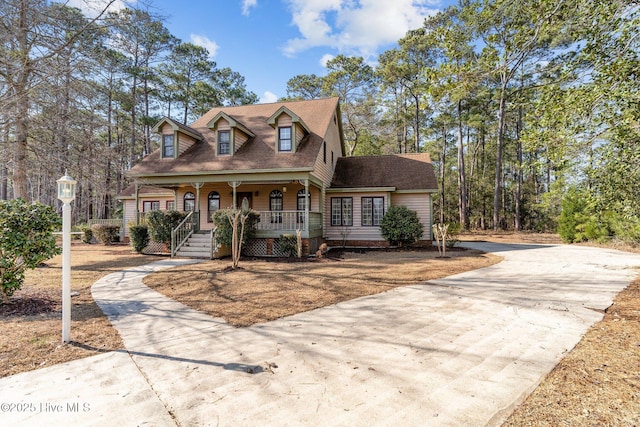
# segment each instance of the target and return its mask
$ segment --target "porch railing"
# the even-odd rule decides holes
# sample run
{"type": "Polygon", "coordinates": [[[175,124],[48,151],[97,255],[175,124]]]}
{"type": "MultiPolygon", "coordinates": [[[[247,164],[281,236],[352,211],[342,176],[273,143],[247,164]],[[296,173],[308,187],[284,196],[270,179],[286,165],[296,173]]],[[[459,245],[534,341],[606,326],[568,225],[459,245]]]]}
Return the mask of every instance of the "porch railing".
{"type": "Polygon", "coordinates": [[[259,211],[260,215],[260,220],[255,228],[258,230],[281,230],[285,231],[302,230],[314,231],[322,228],[322,217],[320,213],[315,212],[295,211],[259,211]]]}
{"type": "Polygon", "coordinates": [[[197,229],[199,224],[199,216],[197,212],[191,211],[178,226],[171,231],[171,257],[174,257],[177,252],[180,248],[197,229]]]}

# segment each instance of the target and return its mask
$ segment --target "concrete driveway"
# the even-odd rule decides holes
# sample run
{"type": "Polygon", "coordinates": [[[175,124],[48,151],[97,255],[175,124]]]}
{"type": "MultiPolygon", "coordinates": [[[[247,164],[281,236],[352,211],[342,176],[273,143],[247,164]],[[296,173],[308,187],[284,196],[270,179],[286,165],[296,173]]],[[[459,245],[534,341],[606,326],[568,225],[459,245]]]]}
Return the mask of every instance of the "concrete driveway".
{"type": "Polygon", "coordinates": [[[240,330],[166,298],[141,284],[142,277],[151,271],[190,261],[167,260],[105,277],[92,286],[94,297],[121,333],[128,351],[109,353],[0,380],[0,403],[34,404],[37,410],[3,406],[0,425],[63,424],[67,425],[294,426],[421,426],[498,425],[603,315],[598,311],[609,306],[614,296],[640,274],[640,255],[588,247],[470,243],[474,247],[503,256],[503,263],[440,280],[400,288],[240,330]],[[47,410],[47,403],[58,405],[55,410],[47,410]]]}

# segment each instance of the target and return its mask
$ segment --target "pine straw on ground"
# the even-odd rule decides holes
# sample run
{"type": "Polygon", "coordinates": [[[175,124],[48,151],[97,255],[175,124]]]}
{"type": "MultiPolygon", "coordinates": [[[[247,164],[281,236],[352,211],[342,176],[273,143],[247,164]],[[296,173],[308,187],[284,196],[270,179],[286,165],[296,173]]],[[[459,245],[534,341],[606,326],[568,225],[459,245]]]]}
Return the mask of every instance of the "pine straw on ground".
{"type": "Polygon", "coordinates": [[[446,258],[439,258],[437,250],[431,247],[412,250],[369,250],[362,253],[345,251],[338,253],[331,251],[328,256],[320,260],[296,262],[288,259],[269,260],[257,259],[241,261],[239,270],[229,270],[230,261],[222,259],[161,271],[145,277],[144,283],[161,293],[212,316],[222,318],[228,323],[235,326],[247,326],[322,307],[362,296],[380,293],[395,287],[408,285],[490,265],[500,261],[499,257],[471,250],[448,250],[446,258]]]}
{"type": "Polygon", "coordinates": [[[157,260],[156,257],[133,255],[128,245],[105,246],[84,244],[74,241],[72,245],[71,291],[79,294],[72,297],[71,320],[71,344],[62,344],[61,303],[62,264],[60,256],[54,257],[34,270],[28,271],[22,289],[16,292],[8,304],[0,304],[0,326],[2,330],[0,337],[0,377],[6,376],[110,351],[124,348],[120,337],[92,298],[90,289],[92,284],[104,275],[157,260]]]}

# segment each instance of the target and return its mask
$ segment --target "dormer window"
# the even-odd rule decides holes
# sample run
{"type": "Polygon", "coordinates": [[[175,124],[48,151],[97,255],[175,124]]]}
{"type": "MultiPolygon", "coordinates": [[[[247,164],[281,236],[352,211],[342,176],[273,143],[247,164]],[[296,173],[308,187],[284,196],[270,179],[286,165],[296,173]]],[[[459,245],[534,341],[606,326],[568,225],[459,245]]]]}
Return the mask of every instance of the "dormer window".
{"type": "Polygon", "coordinates": [[[226,155],[230,154],[230,143],[231,139],[229,130],[225,130],[221,131],[218,131],[218,155],[226,155]]]}
{"type": "Polygon", "coordinates": [[[174,156],[174,135],[163,135],[162,142],[162,157],[165,158],[173,158],[174,156]]]}
{"type": "Polygon", "coordinates": [[[292,151],[292,136],[291,127],[278,127],[278,149],[280,152],[287,151],[292,151]]]}
{"type": "Polygon", "coordinates": [[[179,157],[183,153],[195,144],[203,141],[204,137],[200,132],[190,127],[175,121],[167,117],[165,117],[158,122],[151,130],[160,135],[160,157],[164,159],[174,159],[179,157]]]}

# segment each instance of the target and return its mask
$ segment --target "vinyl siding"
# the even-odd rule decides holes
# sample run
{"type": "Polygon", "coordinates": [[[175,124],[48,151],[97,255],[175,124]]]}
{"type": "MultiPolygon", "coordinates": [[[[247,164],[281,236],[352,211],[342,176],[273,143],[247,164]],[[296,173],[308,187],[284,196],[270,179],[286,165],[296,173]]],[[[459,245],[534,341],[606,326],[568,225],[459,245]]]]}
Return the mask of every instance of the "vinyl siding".
{"type": "Polygon", "coordinates": [[[324,236],[327,240],[343,240],[346,233],[346,241],[381,241],[385,240],[382,236],[380,227],[376,226],[362,226],[362,197],[385,197],[385,213],[389,206],[405,206],[412,210],[415,210],[424,226],[424,233],[421,240],[431,240],[431,208],[430,195],[426,193],[417,194],[377,193],[368,192],[364,193],[352,192],[348,193],[327,193],[325,201],[324,236]],[[337,197],[351,197],[353,200],[353,226],[349,227],[331,225],[331,199],[337,197]]]}
{"type": "Polygon", "coordinates": [[[431,223],[432,219],[431,206],[431,196],[427,193],[422,193],[420,194],[393,194],[391,200],[392,206],[405,206],[409,209],[416,211],[424,227],[424,233],[421,240],[432,240],[432,236],[431,223]]]}
{"type": "MultiPolygon", "coordinates": [[[[342,154],[341,140],[337,123],[337,118],[335,121],[332,119],[328,128],[327,132],[324,136],[324,140],[326,144],[326,163],[324,160],[323,150],[321,148],[315,163],[313,174],[324,183],[326,187],[330,186],[335,167],[335,163],[342,154]]],[[[335,111],[333,115],[337,114],[335,111]]]]}
{"type": "Polygon", "coordinates": [[[325,214],[324,225],[325,233],[324,237],[329,240],[342,240],[345,238],[342,234],[346,234],[346,240],[365,241],[381,241],[386,240],[382,237],[381,231],[379,226],[362,226],[362,197],[383,197],[385,200],[385,213],[389,205],[389,193],[382,192],[380,193],[371,193],[373,192],[359,193],[354,192],[352,193],[328,193],[325,202],[325,214]],[[331,198],[343,198],[345,197],[352,198],[352,204],[353,226],[349,227],[331,225],[331,198]]]}
{"type": "Polygon", "coordinates": [[[178,138],[178,156],[181,155],[195,143],[196,141],[192,138],[186,135],[179,132],[177,132],[178,138]]]}

